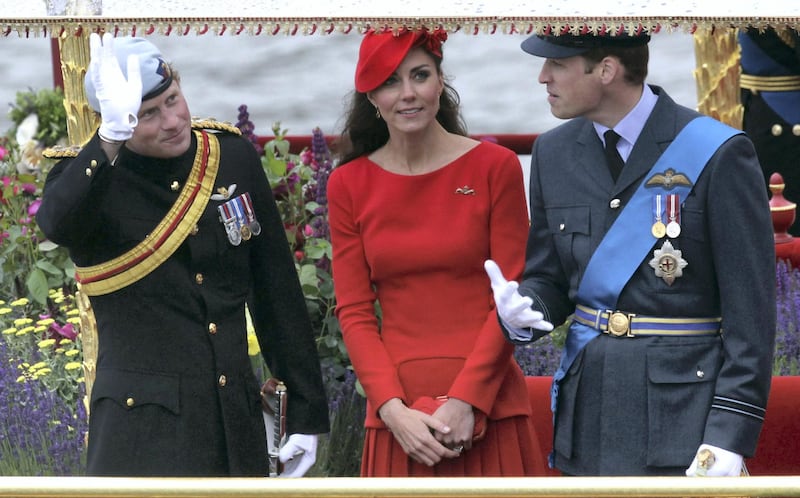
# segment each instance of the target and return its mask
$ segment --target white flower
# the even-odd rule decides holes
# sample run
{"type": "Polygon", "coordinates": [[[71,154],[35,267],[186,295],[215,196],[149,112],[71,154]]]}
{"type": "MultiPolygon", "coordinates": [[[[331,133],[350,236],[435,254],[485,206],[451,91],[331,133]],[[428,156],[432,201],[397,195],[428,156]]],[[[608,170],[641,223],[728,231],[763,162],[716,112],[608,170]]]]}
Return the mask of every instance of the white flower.
{"type": "Polygon", "coordinates": [[[21,159],[17,166],[18,173],[23,174],[29,174],[38,171],[41,158],[41,146],[35,138],[38,130],[39,121],[38,115],[34,113],[29,115],[18,125],[15,137],[21,152],[21,159]]]}
{"type": "Polygon", "coordinates": [[[38,130],[39,120],[38,115],[34,113],[29,115],[21,121],[17,128],[16,135],[16,141],[20,148],[24,148],[28,143],[28,142],[35,141],[35,137],[38,130]]]}

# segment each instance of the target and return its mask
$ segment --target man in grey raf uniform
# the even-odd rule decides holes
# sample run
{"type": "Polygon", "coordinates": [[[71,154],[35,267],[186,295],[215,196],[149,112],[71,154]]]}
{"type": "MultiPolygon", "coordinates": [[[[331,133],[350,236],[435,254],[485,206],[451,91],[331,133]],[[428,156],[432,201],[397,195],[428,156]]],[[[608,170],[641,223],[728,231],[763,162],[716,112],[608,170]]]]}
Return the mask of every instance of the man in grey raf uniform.
{"type": "Polygon", "coordinates": [[[37,221],[49,239],[69,248],[82,294],[89,296],[97,324],[99,344],[96,375],[91,391],[87,474],[94,475],[145,476],[266,476],[269,469],[259,387],[248,356],[245,304],[251,313],[258,340],[272,375],[285,382],[288,392],[288,441],[281,451],[281,460],[287,463],[283,476],[302,476],[315,461],[318,434],[328,431],[328,411],[312,329],[281,220],[256,150],[235,128],[214,122],[195,128],[176,74],[154,45],[143,38],[90,35],[91,60],[84,82],[89,103],[102,116],[98,132],[76,155],[57,162],[48,176],[37,221]]]}
{"type": "Polygon", "coordinates": [[[522,44],[522,50],[545,59],[539,76],[554,115],[569,121],[539,136],[533,145],[530,181],[531,225],[522,282],[507,282],[494,261],[486,262],[503,331],[514,344],[529,344],[570,318],[565,348],[553,385],[554,434],[552,464],[567,475],[682,475],[737,476],[743,471],[743,458],[754,454],[764,418],[770,383],[775,329],[775,258],[770,214],[760,168],[751,141],[739,131],[676,104],[662,88],[646,84],[649,36],[645,33],[603,32],[581,35],[568,32],[529,36],[522,44]]]}

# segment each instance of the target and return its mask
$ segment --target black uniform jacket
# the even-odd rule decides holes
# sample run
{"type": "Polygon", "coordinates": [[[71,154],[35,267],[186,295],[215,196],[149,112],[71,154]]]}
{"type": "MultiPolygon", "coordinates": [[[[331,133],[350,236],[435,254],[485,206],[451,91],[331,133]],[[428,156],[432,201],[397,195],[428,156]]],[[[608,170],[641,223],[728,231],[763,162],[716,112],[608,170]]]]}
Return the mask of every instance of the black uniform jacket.
{"type": "MultiPolygon", "coordinates": [[[[682,474],[703,442],[747,456],[753,455],[761,428],[770,385],[776,314],[774,245],[768,201],[752,143],[741,134],[729,139],[716,151],[686,198],[680,199],[681,234],[670,242],[688,264],[671,286],[656,274],[649,262],[667,239],[652,239],[653,247],[627,282],[617,301],[618,311],[656,317],[722,317],[722,335],[683,337],[615,337],[603,334],[592,340],[575,360],[561,385],[555,430],[556,467],[568,473],[582,475],[629,475],[682,474]]],[[[659,98],[615,184],[604,160],[603,146],[590,121],[578,118],[539,136],[533,146],[530,182],[531,223],[526,265],[519,291],[533,298],[535,307],[556,324],[563,323],[574,310],[577,289],[590,258],[607,231],[654,164],[684,126],[699,114],[676,104],[661,88],[651,87],[659,98]]],[[[680,173],[682,164],[669,165],[680,173]]]]}
{"type": "MultiPolygon", "coordinates": [[[[213,194],[196,227],[172,256],[141,280],[113,293],[91,297],[98,326],[99,344],[96,381],[91,392],[88,473],[96,475],[267,475],[267,458],[258,384],[247,353],[245,303],[249,308],[261,348],[273,375],[286,382],[289,394],[288,432],[312,434],[329,431],[328,413],[313,333],[285,234],[269,185],[253,145],[232,133],[217,133],[222,154],[214,191],[224,187],[235,196],[248,191],[263,232],[235,247],[228,239],[217,210],[224,196],[213,194]]],[[[96,136],[75,157],[58,162],[48,176],[37,221],[49,239],[68,248],[76,266],[96,265],[122,254],[146,238],[174,203],[191,169],[197,144],[195,137],[188,152],[176,159],[162,160],[137,155],[123,147],[115,166],[109,163],[96,136]]]]}

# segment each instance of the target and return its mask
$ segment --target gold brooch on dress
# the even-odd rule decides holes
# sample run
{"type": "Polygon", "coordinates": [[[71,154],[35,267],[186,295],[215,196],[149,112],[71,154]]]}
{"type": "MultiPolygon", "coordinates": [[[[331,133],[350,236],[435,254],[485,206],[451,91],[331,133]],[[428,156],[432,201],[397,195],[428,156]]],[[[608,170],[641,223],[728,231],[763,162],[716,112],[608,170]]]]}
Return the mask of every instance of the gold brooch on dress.
{"type": "Polygon", "coordinates": [[[457,188],[455,191],[456,194],[469,195],[475,195],[475,190],[468,186],[469,185],[464,185],[464,186],[457,188]]]}

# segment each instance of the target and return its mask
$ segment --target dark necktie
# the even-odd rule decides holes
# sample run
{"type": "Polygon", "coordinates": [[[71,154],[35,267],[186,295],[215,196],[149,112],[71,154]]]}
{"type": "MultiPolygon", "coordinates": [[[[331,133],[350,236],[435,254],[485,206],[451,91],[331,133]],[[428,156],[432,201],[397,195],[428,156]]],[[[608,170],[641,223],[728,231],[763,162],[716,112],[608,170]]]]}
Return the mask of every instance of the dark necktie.
{"type": "Polygon", "coordinates": [[[624,162],[617,149],[617,144],[621,136],[609,128],[604,134],[605,142],[605,153],[608,164],[613,180],[616,181],[624,165],[624,162]]]}

